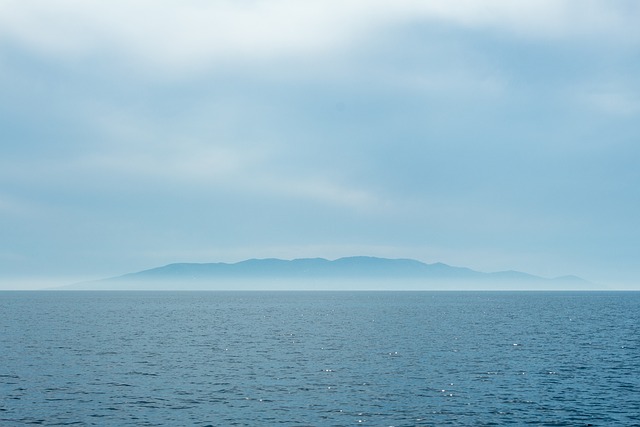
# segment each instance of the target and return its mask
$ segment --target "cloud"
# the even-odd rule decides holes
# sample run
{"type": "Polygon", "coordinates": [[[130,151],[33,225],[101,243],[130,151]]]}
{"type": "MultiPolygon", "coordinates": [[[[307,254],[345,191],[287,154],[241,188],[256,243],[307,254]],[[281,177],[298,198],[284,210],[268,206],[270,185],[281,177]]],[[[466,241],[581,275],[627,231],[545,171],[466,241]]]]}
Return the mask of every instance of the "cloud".
{"type": "Polygon", "coordinates": [[[151,185],[162,189],[163,194],[174,197],[176,192],[200,192],[201,197],[213,197],[231,192],[237,197],[251,197],[255,195],[283,200],[289,203],[301,202],[318,204],[333,209],[338,208],[365,211],[375,209],[379,211],[384,208],[384,203],[370,191],[336,179],[293,172],[282,174],[273,158],[262,153],[251,153],[243,149],[216,146],[175,144],[172,149],[164,152],[141,152],[101,154],[92,154],[75,159],[66,179],[71,179],[75,176],[91,177],[94,184],[107,179],[107,186],[117,190],[139,192],[151,185]],[[110,177],[120,177],[109,185],[110,177]],[[129,182],[124,188],[122,182],[129,182]]]}
{"type": "Polygon", "coordinates": [[[97,51],[122,54],[130,61],[157,66],[184,68],[197,67],[231,59],[253,60],[311,52],[315,54],[328,47],[337,47],[354,32],[351,19],[345,22],[341,14],[333,15],[335,5],[326,6],[322,3],[300,2],[281,0],[269,2],[220,1],[213,3],[194,1],[179,2],[167,1],[110,2],[61,0],[49,2],[4,2],[0,14],[5,35],[43,54],[72,57],[90,56],[97,51]]]}
{"type": "Polygon", "coordinates": [[[342,0],[304,1],[290,0],[205,2],[198,0],[176,1],[150,1],[55,0],[44,2],[29,0],[5,0],[0,5],[0,42],[16,42],[44,55],[67,58],[93,57],[99,52],[126,62],[153,68],[157,72],[173,72],[222,66],[230,61],[245,64],[281,58],[317,58],[329,53],[348,50],[370,38],[378,31],[408,23],[443,24],[473,29],[497,31],[511,35],[544,40],[586,38],[593,41],[636,46],[640,43],[640,30],[637,25],[640,9],[638,2],[622,0],[526,0],[515,2],[508,0],[463,0],[446,2],[418,0],[342,0]]]}
{"type": "Polygon", "coordinates": [[[341,183],[328,178],[301,177],[297,179],[290,177],[277,179],[267,178],[266,183],[258,184],[258,188],[263,187],[272,194],[276,194],[306,202],[311,202],[329,206],[333,208],[351,209],[363,212],[376,210],[377,213],[386,208],[384,201],[370,190],[359,188],[349,183],[341,183]]]}
{"type": "Polygon", "coordinates": [[[168,263],[176,253],[213,261],[235,247],[232,261],[252,256],[339,256],[360,253],[411,257],[472,265],[479,269],[525,268],[529,253],[538,254],[552,264],[568,254],[580,254],[598,269],[616,245],[627,244],[634,256],[635,192],[637,127],[632,119],[640,113],[636,55],[640,42],[640,3],[634,1],[556,0],[394,0],[283,0],[185,1],[5,0],[0,1],[0,181],[7,184],[0,194],[0,215],[5,219],[1,252],[29,255],[20,269],[5,258],[4,269],[72,272],[81,256],[84,270],[122,272],[157,263],[139,254],[157,250],[168,263]]]}
{"type": "Polygon", "coordinates": [[[640,113],[640,97],[636,96],[632,93],[613,90],[604,90],[600,91],[593,91],[582,97],[591,106],[598,111],[617,116],[624,116],[622,117],[634,116],[640,113]]]}
{"type": "Polygon", "coordinates": [[[450,2],[426,1],[413,0],[399,3],[405,7],[405,12],[424,19],[434,19],[474,28],[487,28],[533,38],[542,39],[601,38],[620,40],[624,39],[637,45],[640,32],[635,24],[635,20],[640,12],[640,6],[632,1],[574,0],[528,0],[515,2],[507,0],[488,0],[482,1],[466,0],[450,2]]]}
{"type": "Polygon", "coordinates": [[[34,205],[25,201],[0,193],[0,216],[5,216],[20,217],[31,216],[35,214],[38,210],[34,205]]]}

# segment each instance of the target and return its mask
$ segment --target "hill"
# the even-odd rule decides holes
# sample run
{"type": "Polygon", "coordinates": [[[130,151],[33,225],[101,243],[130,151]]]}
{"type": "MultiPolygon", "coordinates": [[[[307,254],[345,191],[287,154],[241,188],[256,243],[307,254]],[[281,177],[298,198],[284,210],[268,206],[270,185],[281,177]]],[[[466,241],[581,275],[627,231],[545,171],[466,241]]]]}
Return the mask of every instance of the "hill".
{"type": "Polygon", "coordinates": [[[413,259],[393,259],[359,256],[329,260],[321,258],[307,258],[290,260],[274,259],[251,259],[235,263],[177,263],[111,278],[66,286],[60,289],[73,290],[459,290],[561,290],[594,289],[594,284],[574,276],[549,279],[516,271],[485,273],[462,267],[456,267],[441,263],[427,264],[413,259]]]}

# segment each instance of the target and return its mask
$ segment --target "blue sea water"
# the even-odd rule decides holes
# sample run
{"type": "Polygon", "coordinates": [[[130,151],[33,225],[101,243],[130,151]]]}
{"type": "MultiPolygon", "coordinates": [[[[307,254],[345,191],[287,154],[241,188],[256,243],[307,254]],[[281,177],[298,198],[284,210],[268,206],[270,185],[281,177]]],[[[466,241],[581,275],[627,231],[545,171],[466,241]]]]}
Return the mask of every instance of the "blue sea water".
{"type": "Polygon", "coordinates": [[[328,426],[490,426],[511,425],[584,426],[640,425],[640,293],[549,292],[0,292],[0,426],[63,425],[328,426]]]}

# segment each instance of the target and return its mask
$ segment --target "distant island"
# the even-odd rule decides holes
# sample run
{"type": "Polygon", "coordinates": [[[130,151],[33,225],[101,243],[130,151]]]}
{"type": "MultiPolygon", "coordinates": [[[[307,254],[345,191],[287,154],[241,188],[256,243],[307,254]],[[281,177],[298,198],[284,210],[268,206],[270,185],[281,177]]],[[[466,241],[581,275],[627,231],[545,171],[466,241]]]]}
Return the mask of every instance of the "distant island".
{"type": "Polygon", "coordinates": [[[360,256],[329,260],[322,258],[308,258],[288,260],[276,259],[251,259],[235,263],[175,263],[151,269],[100,280],[73,284],[59,288],[63,290],[359,290],[584,290],[601,288],[577,276],[566,276],[554,278],[545,278],[517,271],[504,271],[485,273],[462,267],[456,267],[441,263],[428,264],[412,259],[394,259],[360,256]]]}

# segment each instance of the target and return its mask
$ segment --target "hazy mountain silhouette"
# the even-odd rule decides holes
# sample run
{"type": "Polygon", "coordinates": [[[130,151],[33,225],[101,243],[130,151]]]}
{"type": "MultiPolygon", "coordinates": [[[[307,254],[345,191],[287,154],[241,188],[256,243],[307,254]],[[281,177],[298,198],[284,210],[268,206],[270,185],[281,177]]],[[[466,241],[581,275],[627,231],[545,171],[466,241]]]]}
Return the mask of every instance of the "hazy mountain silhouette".
{"type": "Polygon", "coordinates": [[[259,289],[303,289],[307,290],[320,289],[451,289],[584,289],[593,288],[593,284],[575,276],[548,279],[516,271],[485,273],[462,267],[456,267],[441,263],[428,264],[412,259],[394,259],[357,256],[337,259],[333,261],[321,258],[309,258],[289,260],[275,259],[251,259],[235,263],[177,263],[111,278],[67,286],[63,289],[115,289],[176,289],[210,290],[259,289]]]}

